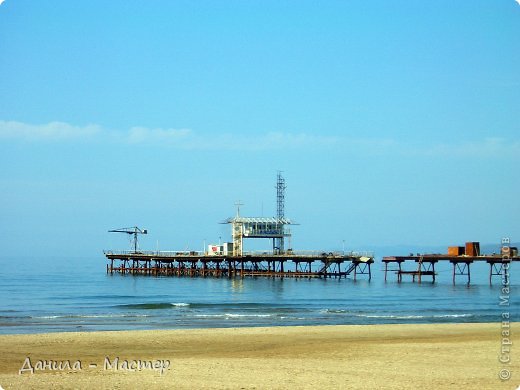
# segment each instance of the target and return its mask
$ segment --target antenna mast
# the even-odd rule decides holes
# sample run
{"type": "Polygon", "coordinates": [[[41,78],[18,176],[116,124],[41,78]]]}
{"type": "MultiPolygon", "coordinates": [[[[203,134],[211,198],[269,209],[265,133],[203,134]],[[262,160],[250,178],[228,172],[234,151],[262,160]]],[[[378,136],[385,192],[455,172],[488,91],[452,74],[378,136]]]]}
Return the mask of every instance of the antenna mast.
{"type": "Polygon", "coordinates": [[[242,203],[239,199],[236,203],[235,201],[235,205],[237,208],[237,217],[241,216],[240,215],[240,206],[244,205],[244,203],[242,203]]]}
{"type": "Polygon", "coordinates": [[[277,218],[282,220],[285,216],[284,207],[285,209],[285,188],[286,190],[285,180],[282,175],[282,171],[278,171],[277,176],[277,183],[276,187],[277,191],[277,218]]]}
{"type": "MultiPolygon", "coordinates": [[[[278,171],[277,176],[276,188],[277,194],[277,219],[279,224],[282,224],[281,229],[284,230],[285,205],[285,191],[286,187],[285,183],[285,179],[282,175],[282,171],[278,171]]],[[[284,254],[284,239],[285,238],[281,237],[276,239],[276,243],[275,248],[280,254],[284,254]]]]}

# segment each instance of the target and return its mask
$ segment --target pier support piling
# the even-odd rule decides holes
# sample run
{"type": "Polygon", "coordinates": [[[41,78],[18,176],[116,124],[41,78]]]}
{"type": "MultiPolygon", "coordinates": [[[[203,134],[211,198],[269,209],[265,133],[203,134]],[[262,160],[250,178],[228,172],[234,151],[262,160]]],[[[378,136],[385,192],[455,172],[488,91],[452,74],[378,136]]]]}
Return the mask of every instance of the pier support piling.
{"type": "Polygon", "coordinates": [[[467,284],[469,285],[471,281],[470,265],[473,261],[453,261],[452,259],[453,269],[453,283],[455,286],[456,282],[456,276],[467,276],[467,284]]]}

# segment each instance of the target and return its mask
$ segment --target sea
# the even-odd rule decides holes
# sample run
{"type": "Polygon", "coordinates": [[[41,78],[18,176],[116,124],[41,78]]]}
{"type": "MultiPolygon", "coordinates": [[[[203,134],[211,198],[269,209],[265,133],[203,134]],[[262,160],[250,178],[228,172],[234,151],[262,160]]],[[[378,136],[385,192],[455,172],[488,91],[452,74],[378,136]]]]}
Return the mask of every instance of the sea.
{"type": "Polygon", "coordinates": [[[372,267],[372,280],[361,274],[355,282],[352,276],[340,279],[257,278],[202,278],[106,274],[106,258],[101,254],[90,258],[63,257],[59,258],[0,258],[0,334],[26,334],[30,333],[226,327],[290,326],[368,324],[502,322],[505,312],[512,321],[520,321],[520,263],[513,263],[509,269],[510,277],[506,284],[500,277],[494,277],[493,284],[489,284],[489,264],[474,263],[471,267],[471,283],[468,287],[466,276],[458,276],[456,284],[452,284],[452,267],[450,263],[437,265],[438,276],[435,284],[426,276],[420,284],[405,275],[399,284],[395,273],[389,272],[387,281],[384,280],[384,265],[378,257],[372,267]]]}

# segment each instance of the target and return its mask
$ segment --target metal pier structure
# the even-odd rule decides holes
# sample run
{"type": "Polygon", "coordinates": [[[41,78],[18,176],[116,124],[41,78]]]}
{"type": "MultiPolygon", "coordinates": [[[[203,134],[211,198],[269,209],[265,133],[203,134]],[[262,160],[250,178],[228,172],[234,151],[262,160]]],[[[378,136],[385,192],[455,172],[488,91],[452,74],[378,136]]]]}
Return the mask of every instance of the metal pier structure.
{"type": "Polygon", "coordinates": [[[103,251],[109,262],[106,273],[199,277],[258,277],[343,278],[353,274],[355,280],[358,275],[367,275],[371,279],[371,266],[374,262],[374,254],[366,252],[331,252],[327,251],[317,252],[296,252],[291,249],[292,233],[288,226],[298,225],[285,216],[285,179],[278,171],[276,185],[276,217],[246,217],[240,215],[240,208],[243,204],[239,201],[235,204],[237,208],[235,216],[227,219],[221,223],[230,225],[232,242],[209,244],[202,252],[192,251],[154,251],[140,251],[137,239],[139,234],[148,234],[147,230],[136,227],[115,229],[109,232],[125,233],[131,236],[133,251],[103,251]],[[257,252],[244,251],[244,243],[246,239],[257,239],[269,240],[272,244],[272,250],[257,252]]]}
{"type": "Polygon", "coordinates": [[[321,253],[277,254],[263,253],[259,254],[251,253],[246,253],[242,256],[211,255],[203,252],[163,252],[105,251],[105,255],[110,262],[107,266],[107,273],[134,274],[164,276],[211,277],[244,277],[249,276],[309,278],[343,278],[353,274],[355,280],[358,275],[367,275],[369,280],[372,276],[371,269],[374,259],[367,253],[321,253]]]}
{"type": "Polygon", "coordinates": [[[383,257],[382,261],[385,265],[385,281],[387,281],[387,272],[396,272],[398,282],[402,281],[403,276],[411,275],[414,282],[417,278],[418,283],[421,283],[424,277],[431,277],[433,282],[435,282],[435,265],[440,262],[450,262],[453,267],[453,284],[455,284],[457,276],[466,276],[468,286],[471,281],[471,277],[470,266],[475,262],[485,262],[489,264],[490,268],[489,279],[491,285],[493,276],[498,276],[507,282],[509,274],[509,265],[514,261],[520,261],[520,257],[516,256],[490,255],[468,256],[469,255],[424,254],[426,255],[394,256],[383,257]],[[415,262],[415,267],[405,270],[402,266],[408,262],[415,262]],[[392,265],[397,268],[389,269],[392,265]]]}
{"type": "MultiPolygon", "coordinates": [[[[276,185],[276,217],[248,217],[240,215],[241,202],[234,203],[237,207],[236,215],[220,223],[231,225],[231,241],[217,244],[209,244],[202,252],[192,251],[140,251],[137,236],[149,234],[147,230],[136,226],[108,231],[130,235],[133,251],[104,251],[105,256],[108,260],[107,273],[198,277],[288,277],[311,278],[343,278],[353,274],[355,280],[358,275],[367,275],[371,281],[371,266],[374,262],[374,254],[366,252],[296,252],[291,248],[292,232],[290,226],[299,225],[285,216],[285,194],[286,186],[284,177],[278,171],[276,185]],[[271,242],[272,250],[259,252],[250,252],[243,250],[246,239],[266,239],[271,242]]],[[[433,284],[436,279],[435,265],[440,262],[450,262],[453,267],[453,284],[459,276],[466,277],[468,286],[471,281],[470,265],[476,262],[487,262],[490,267],[489,280],[491,285],[494,275],[507,282],[509,277],[509,266],[514,261],[520,261],[517,248],[511,246],[508,238],[502,240],[501,254],[481,255],[479,242],[466,242],[465,246],[450,246],[446,254],[430,254],[383,257],[385,280],[389,271],[396,273],[398,282],[402,282],[403,276],[412,276],[412,280],[421,283],[425,277],[431,278],[433,284]],[[416,263],[413,268],[404,269],[403,265],[412,262],[416,263]]]]}
{"type": "Polygon", "coordinates": [[[360,275],[367,275],[371,280],[371,266],[374,262],[372,253],[344,253],[340,252],[322,253],[314,253],[308,252],[279,254],[246,252],[241,256],[232,256],[210,254],[206,252],[172,252],[104,251],[105,256],[110,262],[107,266],[107,273],[134,274],[162,276],[209,277],[286,277],[309,278],[344,278],[353,273],[354,280],[360,275]]]}

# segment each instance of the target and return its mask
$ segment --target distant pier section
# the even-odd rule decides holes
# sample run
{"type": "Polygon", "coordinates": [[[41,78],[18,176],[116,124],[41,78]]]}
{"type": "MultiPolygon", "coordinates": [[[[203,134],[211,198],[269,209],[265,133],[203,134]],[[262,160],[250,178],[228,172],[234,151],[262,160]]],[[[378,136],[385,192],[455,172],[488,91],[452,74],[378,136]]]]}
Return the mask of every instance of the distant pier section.
{"type": "Polygon", "coordinates": [[[436,274],[435,269],[435,265],[440,262],[451,262],[453,271],[452,276],[453,284],[455,284],[458,277],[466,278],[468,286],[471,281],[471,271],[470,266],[475,262],[486,262],[490,265],[489,280],[491,285],[494,276],[501,278],[503,282],[507,282],[509,278],[509,267],[512,261],[520,261],[517,247],[506,245],[501,246],[501,253],[495,254],[480,254],[480,242],[468,242],[463,246],[456,246],[448,247],[447,254],[420,254],[405,256],[391,256],[383,257],[385,280],[386,282],[388,272],[395,272],[397,276],[397,281],[401,282],[404,276],[412,276],[412,280],[421,283],[425,277],[431,277],[431,281],[435,282],[436,274]],[[413,261],[416,266],[405,268],[402,266],[413,261]]]}

